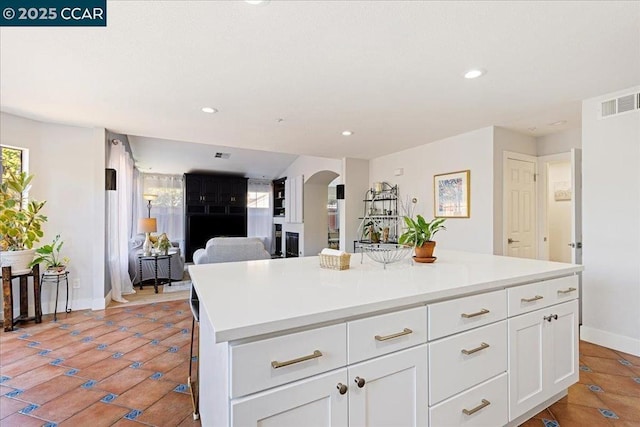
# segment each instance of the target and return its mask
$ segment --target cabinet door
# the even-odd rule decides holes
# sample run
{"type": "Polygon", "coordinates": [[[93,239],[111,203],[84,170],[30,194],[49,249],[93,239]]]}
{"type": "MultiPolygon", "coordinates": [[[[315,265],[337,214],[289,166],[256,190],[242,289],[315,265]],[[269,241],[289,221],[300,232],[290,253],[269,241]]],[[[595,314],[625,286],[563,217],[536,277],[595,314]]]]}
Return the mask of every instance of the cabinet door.
{"type": "Polygon", "coordinates": [[[405,426],[426,427],[428,423],[427,384],[427,344],[410,349],[376,358],[369,361],[354,365],[348,368],[349,378],[349,425],[362,427],[389,426],[387,427],[405,426]]]}
{"type": "Polygon", "coordinates": [[[544,314],[539,310],[530,313],[514,317],[508,320],[509,340],[509,400],[510,404],[509,419],[513,420],[546,399],[544,392],[544,373],[543,350],[545,322],[543,318],[544,314]]]}
{"type": "Polygon", "coordinates": [[[229,202],[230,205],[237,206],[247,206],[247,180],[243,179],[231,180],[231,192],[229,202]]]}
{"type": "Polygon", "coordinates": [[[202,203],[201,191],[202,181],[202,177],[198,176],[190,175],[186,175],[185,184],[185,196],[187,205],[192,204],[198,204],[202,203]]]}
{"type": "Polygon", "coordinates": [[[202,201],[206,203],[218,203],[218,183],[217,178],[209,177],[205,177],[202,181],[201,191],[202,201]]]}
{"type": "Polygon", "coordinates": [[[269,427],[294,427],[307,426],[330,427],[347,427],[348,417],[348,393],[340,394],[339,384],[347,385],[347,373],[345,368],[339,370],[300,381],[241,399],[237,399],[231,402],[231,426],[236,427],[248,427],[252,426],[269,427]]]}
{"type": "Polygon", "coordinates": [[[545,361],[546,383],[549,389],[548,397],[553,395],[567,388],[578,381],[579,374],[578,369],[578,301],[574,300],[545,309],[553,316],[545,329],[545,361]]]}

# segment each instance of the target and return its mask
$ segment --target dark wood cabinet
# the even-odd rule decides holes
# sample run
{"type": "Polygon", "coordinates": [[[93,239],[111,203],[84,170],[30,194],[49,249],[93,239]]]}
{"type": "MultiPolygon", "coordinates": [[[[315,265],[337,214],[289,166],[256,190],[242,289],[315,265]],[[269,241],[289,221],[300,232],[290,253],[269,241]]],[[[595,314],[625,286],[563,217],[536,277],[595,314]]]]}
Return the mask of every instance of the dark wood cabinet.
{"type": "Polygon", "coordinates": [[[220,236],[235,237],[247,237],[247,178],[222,175],[190,174],[185,174],[185,256],[187,263],[192,261],[194,251],[205,246],[206,242],[211,238],[220,236]]]}
{"type": "Polygon", "coordinates": [[[285,216],[285,187],[286,177],[273,180],[273,198],[274,202],[273,213],[274,216],[285,216]]]}

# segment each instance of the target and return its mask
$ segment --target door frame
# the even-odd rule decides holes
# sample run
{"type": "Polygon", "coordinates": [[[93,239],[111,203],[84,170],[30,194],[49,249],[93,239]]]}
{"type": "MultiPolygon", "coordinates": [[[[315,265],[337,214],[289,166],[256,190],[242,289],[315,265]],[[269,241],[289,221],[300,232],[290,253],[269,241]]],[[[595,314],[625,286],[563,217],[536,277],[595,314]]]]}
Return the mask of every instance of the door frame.
{"type": "Polygon", "coordinates": [[[535,228],[534,233],[534,253],[538,256],[538,225],[537,221],[538,215],[538,185],[539,180],[537,180],[538,174],[538,164],[536,156],[507,151],[503,151],[502,180],[502,212],[503,216],[502,227],[502,253],[504,256],[508,256],[508,249],[507,236],[508,232],[507,227],[508,208],[507,199],[507,180],[506,175],[507,167],[507,163],[509,159],[519,160],[534,163],[534,174],[536,182],[534,186],[534,195],[533,200],[535,204],[533,211],[533,223],[535,228]]]}
{"type": "Polygon", "coordinates": [[[538,227],[536,237],[538,244],[537,258],[541,260],[548,260],[548,246],[544,240],[545,236],[548,236],[548,164],[556,162],[569,162],[571,165],[571,153],[568,152],[554,154],[537,157],[538,163],[538,177],[537,184],[538,190],[537,199],[538,227]]]}

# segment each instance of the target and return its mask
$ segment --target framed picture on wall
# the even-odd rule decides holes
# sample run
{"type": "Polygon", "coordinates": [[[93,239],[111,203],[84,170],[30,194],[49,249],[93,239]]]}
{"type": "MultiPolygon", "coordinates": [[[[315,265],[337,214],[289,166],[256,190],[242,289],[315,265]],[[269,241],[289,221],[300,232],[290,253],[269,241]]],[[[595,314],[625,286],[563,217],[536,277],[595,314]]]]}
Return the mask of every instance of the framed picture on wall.
{"type": "Polygon", "coordinates": [[[470,218],[470,170],[466,170],[436,175],[434,177],[434,217],[453,218],[470,218]]]}

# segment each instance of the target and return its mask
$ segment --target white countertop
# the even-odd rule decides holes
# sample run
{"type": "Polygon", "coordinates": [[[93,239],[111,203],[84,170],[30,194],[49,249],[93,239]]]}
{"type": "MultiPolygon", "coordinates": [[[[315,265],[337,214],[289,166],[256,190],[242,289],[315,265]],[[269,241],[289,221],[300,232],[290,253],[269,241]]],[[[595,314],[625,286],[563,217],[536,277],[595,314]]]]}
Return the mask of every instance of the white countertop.
{"type": "Polygon", "coordinates": [[[583,270],[583,266],[577,265],[437,249],[437,262],[430,264],[414,263],[409,257],[386,268],[364,256],[364,263],[360,264],[361,254],[352,254],[350,269],[341,271],[320,268],[318,257],[309,257],[227,263],[194,265],[189,267],[189,272],[200,300],[201,322],[203,311],[214,330],[216,342],[231,341],[398,308],[507,287],[517,284],[576,273],[583,270]]]}

